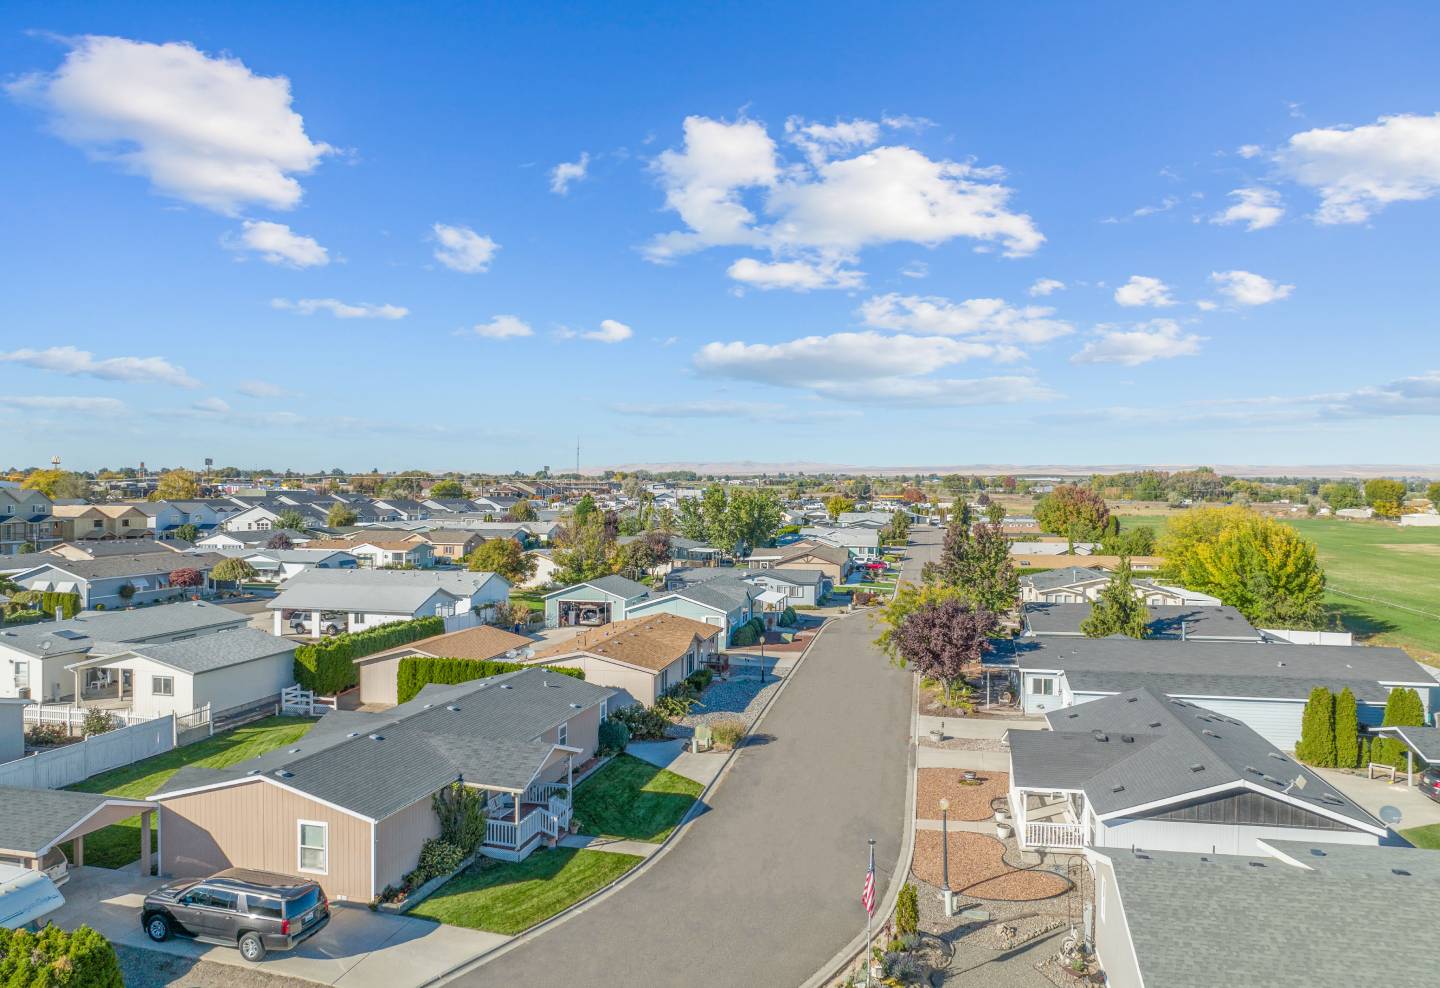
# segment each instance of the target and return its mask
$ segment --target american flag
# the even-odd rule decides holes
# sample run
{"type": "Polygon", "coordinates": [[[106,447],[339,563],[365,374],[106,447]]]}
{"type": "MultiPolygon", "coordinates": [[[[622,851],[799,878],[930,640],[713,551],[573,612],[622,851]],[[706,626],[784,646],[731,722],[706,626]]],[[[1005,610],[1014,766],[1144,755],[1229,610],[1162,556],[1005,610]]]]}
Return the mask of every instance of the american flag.
{"type": "Polygon", "coordinates": [[[861,901],[868,915],[873,914],[875,901],[875,880],[873,861],[866,874],[863,886],[861,901]]]}

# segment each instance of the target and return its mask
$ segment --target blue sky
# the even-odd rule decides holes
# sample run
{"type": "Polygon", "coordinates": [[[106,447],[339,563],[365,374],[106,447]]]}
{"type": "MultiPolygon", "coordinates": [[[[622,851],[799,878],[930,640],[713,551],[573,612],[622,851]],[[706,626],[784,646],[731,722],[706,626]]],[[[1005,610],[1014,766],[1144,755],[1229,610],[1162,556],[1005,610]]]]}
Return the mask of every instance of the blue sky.
{"type": "Polygon", "coordinates": [[[1440,70],[1440,12],[1424,4],[1321,11],[1299,4],[1213,4],[1183,12],[1146,5],[716,5],[448,5],[86,4],[10,2],[0,14],[1,263],[8,276],[0,355],[1,468],[62,458],[71,467],[217,462],[305,468],[564,469],[579,435],[584,465],[744,461],[893,465],[988,463],[1399,463],[1433,461],[1440,415],[1440,70]]]}

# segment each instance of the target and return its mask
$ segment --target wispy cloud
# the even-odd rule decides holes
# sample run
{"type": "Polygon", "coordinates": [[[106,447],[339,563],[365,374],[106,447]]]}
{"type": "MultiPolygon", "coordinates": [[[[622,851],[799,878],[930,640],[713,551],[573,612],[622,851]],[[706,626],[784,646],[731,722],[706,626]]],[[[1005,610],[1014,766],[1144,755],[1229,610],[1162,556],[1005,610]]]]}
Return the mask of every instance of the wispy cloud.
{"type": "Polygon", "coordinates": [[[307,316],[323,311],[341,319],[372,319],[395,320],[402,319],[410,313],[407,308],[391,304],[348,303],[332,298],[303,298],[294,300],[275,298],[270,302],[273,308],[291,311],[307,316]]]}
{"type": "Polygon", "coordinates": [[[26,396],[0,395],[0,406],[21,410],[43,412],[60,412],[105,415],[118,415],[127,411],[126,405],[121,400],[105,397],[73,396],[26,396]]]}
{"type": "Polygon", "coordinates": [[[515,315],[501,314],[493,317],[489,322],[476,324],[468,330],[459,331],[461,335],[473,335],[489,339],[503,339],[529,337],[533,335],[533,328],[527,323],[515,315]]]}
{"type": "Polygon", "coordinates": [[[578,160],[558,164],[550,171],[550,188],[553,193],[560,195],[567,195],[571,185],[585,180],[588,176],[588,167],[591,159],[588,152],[582,152],[578,160]]]}
{"type": "Polygon", "coordinates": [[[57,346],[41,350],[25,348],[0,354],[0,363],[12,363],[71,376],[130,382],[160,383],[186,388],[196,388],[200,384],[182,368],[159,356],[140,357],[124,356],[97,359],[93,353],[70,346],[57,346]]]}
{"type": "Polygon", "coordinates": [[[479,273],[487,271],[500,245],[491,238],[466,227],[435,223],[432,228],[432,233],[437,245],[433,253],[434,258],[445,267],[461,273],[479,273]]]}

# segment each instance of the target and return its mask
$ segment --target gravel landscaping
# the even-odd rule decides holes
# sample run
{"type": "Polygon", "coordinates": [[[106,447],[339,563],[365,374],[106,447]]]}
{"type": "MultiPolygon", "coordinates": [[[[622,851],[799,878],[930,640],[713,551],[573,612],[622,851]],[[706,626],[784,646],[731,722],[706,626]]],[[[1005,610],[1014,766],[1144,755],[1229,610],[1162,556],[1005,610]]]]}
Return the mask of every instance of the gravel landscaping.
{"type": "Polygon", "coordinates": [[[734,668],[728,680],[715,679],[692,709],[692,713],[671,727],[669,733],[672,737],[683,738],[692,737],[697,726],[724,720],[741,719],[749,726],[753,724],[761,709],[784,679],[771,671],[767,672],[762,686],[757,670],[734,668]]]}
{"type": "Polygon", "coordinates": [[[991,802],[996,798],[1005,796],[1008,791],[1009,778],[1007,773],[976,771],[977,785],[962,782],[965,770],[958,768],[922,768],[917,771],[916,800],[916,818],[928,820],[941,818],[939,800],[943,797],[949,799],[949,819],[956,821],[980,821],[992,818],[991,802]]]}
{"type": "Polygon", "coordinates": [[[936,742],[927,734],[922,734],[918,741],[919,745],[926,747],[947,750],[993,751],[1000,752],[1008,751],[1007,747],[998,739],[949,737],[941,742],[936,742]]]}
{"type": "MultiPolygon", "coordinates": [[[[949,874],[951,888],[969,898],[1011,902],[1049,899],[1062,894],[1074,886],[1069,880],[1046,870],[1016,869],[1004,861],[1005,845],[996,838],[969,832],[952,832],[948,835],[949,853],[949,874]]],[[[942,845],[940,831],[918,830],[916,834],[912,872],[918,879],[938,887],[942,880],[942,845]]]]}

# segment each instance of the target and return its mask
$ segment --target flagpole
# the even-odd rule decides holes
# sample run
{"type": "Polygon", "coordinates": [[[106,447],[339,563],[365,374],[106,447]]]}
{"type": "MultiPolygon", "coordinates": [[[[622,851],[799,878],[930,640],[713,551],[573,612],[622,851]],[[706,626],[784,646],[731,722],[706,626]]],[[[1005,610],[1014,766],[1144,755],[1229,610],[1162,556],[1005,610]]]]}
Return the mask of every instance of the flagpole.
{"type": "MultiPolygon", "coordinates": [[[[869,988],[872,984],[872,922],[873,908],[867,907],[867,918],[866,941],[862,957],[865,968],[866,976],[865,985],[869,988]]],[[[874,870],[874,855],[875,839],[871,838],[867,840],[869,861],[868,862],[868,873],[873,876],[874,870]]]]}

